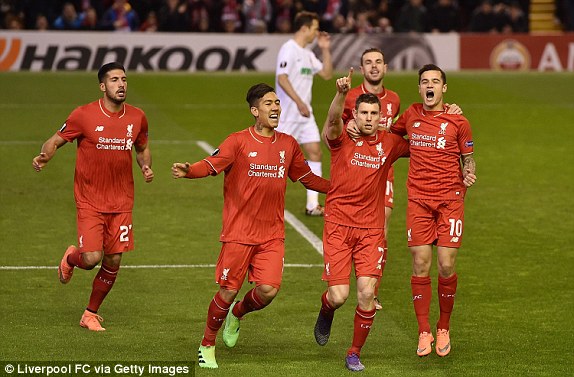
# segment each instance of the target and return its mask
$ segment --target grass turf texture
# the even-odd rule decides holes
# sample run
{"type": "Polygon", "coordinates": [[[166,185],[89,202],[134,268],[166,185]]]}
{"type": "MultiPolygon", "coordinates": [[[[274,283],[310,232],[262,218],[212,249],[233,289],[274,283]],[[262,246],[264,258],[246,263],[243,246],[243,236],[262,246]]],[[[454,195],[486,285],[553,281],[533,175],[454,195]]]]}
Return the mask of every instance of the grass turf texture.
{"type": "MultiPolygon", "coordinates": [[[[571,343],[574,338],[570,319],[572,304],[574,158],[570,149],[574,134],[574,98],[572,74],[496,74],[471,72],[448,75],[447,101],[459,104],[473,126],[478,182],[469,192],[466,202],[465,239],[458,258],[459,287],[451,324],[452,353],[447,357],[416,357],[417,327],[410,296],[411,258],[405,242],[406,173],[409,161],[399,161],[396,165],[395,208],[390,227],[388,260],[380,295],[383,304],[362,354],[366,376],[572,375],[571,343]]],[[[213,267],[170,269],[122,269],[114,288],[100,309],[107,332],[95,334],[78,326],[96,271],[77,271],[67,287],[58,282],[56,270],[0,270],[0,332],[2,340],[1,361],[52,360],[70,361],[79,360],[102,361],[195,360],[205,321],[207,307],[217,287],[213,282],[213,267]]],[[[228,134],[252,123],[244,97],[248,86],[261,81],[273,84],[273,75],[249,74],[129,74],[128,102],[144,109],[149,119],[155,181],[147,186],[137,171],[134,217],[136,250],[124,256],[123,265],[176,264],[213,264],[218,259],[223,177],[175,181],[170,176],[170,164],[175,161],[197,161],[206,155],[194,142],[201,139],[216,147],[228,134]]],[[[44,140],[54,133],[74,107],[100,97],[95,73],[1,73],[0,210],[1,266],[56,266],[67,246],[75,241],[75,212],[73,198],[73,167],[76,146],[65,145],[40,175],[32,170],[31,162],[44,140]]],[[[312,333],[323,290],[320,267],[286,267],[282,289],[274,303],[264,310],[245,316],[238,345],[230,351],[218,337],[217,352],[219,371],[196,370],[197,375],[294,376],[348,375],[343,360],[352,337],[352,319],[357,296],[352,293],[346,305],[336,312],[330,343],[324,347],[316,346],[312,333]]],[[[323,258],[287,224],[286,264],[321,264],[323,258]]],[[[401,96],[403,110],[418,99],[416,73],[390,73],[384,83],[401,96]]],[[[304,190],[300,184],[289,184],[286,207],[320,237],[323,220],[303,216],[304,190]]],[[[315,80],[313,103],[317,120],[322,123],[334,92],[334,81],[315,80]]],[[[432,266],[433,294],[431,325],[438,319],[436,268],[432,266]]],[[[325,149],[324,170],[328,175],[328,153],[325,149]]],[[[354,86],[360,82],[360,75],[354,75],[354,86]]],[[[251,287],[246,283],[239,297],[251,287]]]]}

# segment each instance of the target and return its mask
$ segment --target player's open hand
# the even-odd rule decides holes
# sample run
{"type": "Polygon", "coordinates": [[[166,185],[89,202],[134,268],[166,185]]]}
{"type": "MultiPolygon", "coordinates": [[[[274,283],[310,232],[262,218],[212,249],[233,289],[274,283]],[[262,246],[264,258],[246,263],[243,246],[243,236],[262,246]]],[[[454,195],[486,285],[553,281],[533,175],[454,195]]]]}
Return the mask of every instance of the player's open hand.
{"type": "Polygon", "coordinates": [[[337,90],[339,93],[346,94],[351,88],[351,80],[353,72],[353,67],[351,67],[347,76],[337,79],[336,84],[337,90]]]}
{"type": "Polygon", "coordinates": [[[173,164],[171,169],[172,173],[172,177],[175,179],[182,178],[186,176],[190,169],[190,165],[188,162],[184,163],[177,163],[177,162],[173,164]]]}
{"type": "Polygon", "coordinates": [[[350,138],[354,140],[355,139],[360,137],[362,135],[361,134],[354,119],[350,119],[348,123],[347,122],[346,131],[350,138]]]}
{"type": "Polygon", "coordinates": [[[154,177],[154,174],[152,170],[148,165],[144,165],[142,168],[142,172],[144,176],[145,182],[148,183],[152,182],[154,177]]]}
{"type": "Polygon", "coordinates": [[[37,156],[33,158],[33,168],[39,173],[42,169],[47,163],[49,161],[46,153],[42,152],[37,156]]]}
{"type": "Polygon", "coordinates": [[[461,108],[456,104],[451,104],[445,103],[445,105],[447,109],[446,113],[448,114],[461,115],[463,114],[463,112],[461,108]]]}

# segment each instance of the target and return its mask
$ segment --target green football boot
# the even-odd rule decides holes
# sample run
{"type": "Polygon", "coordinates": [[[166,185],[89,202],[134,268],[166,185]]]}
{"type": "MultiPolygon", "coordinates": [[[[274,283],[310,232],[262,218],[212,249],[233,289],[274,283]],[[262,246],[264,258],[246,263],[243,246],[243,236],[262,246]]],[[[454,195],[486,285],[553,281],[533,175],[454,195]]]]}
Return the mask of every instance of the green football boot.
{"type": "Polygon", "coordinates": [[[237,302],[234,302],[230,307],[228,313],[226,317],[223,331],[222,335],[224,343],[226,346],[231,348],[235,346],[239,337],[240,325],[240,319],[233,315],[232,310],[237,302]]]}
{"type": "Polygon", "coordinates": [[[214,369],[219,367],[216,361],[215,354],[215,346],[204,346],[200,345],[198,352],[198,365],[203,368],[209,368],[214,369]]]}

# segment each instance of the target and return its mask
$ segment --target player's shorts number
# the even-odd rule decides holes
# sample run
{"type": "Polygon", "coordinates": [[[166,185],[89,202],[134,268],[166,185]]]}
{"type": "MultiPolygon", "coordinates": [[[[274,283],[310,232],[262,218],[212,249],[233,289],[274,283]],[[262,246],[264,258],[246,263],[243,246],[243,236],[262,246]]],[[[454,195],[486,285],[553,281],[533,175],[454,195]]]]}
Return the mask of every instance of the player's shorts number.
{"type": "Polygon", "coordinates": [[[450,231],[450,235],[460,237],[462,234],[463,227],[462,220],[458,219],[459,220],[450,218],[452,219],[449,219],[450,226],[451,224],[450,231]]]}
{"type": "Polygon", "coordinates": [[[132,226],[132,224],[128,225],[130,226],[126,226],[124,225],[120,226],[120,232],[121,230],[120,237],[120,242],[129,242],[129,237],[128,235],[130,230],[132,226]]]}

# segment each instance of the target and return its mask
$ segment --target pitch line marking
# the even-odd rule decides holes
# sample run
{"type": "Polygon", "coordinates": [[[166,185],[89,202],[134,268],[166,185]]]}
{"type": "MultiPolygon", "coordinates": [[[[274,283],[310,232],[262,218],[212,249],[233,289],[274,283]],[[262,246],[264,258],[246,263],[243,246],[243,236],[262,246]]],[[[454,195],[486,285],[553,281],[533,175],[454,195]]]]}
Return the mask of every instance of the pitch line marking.
{"type": "MultiPolygon", "coordinates": [[[[182,268],[186,269],[203,268],[214,268],[217,266],[214,264],[189,264],[175,265],[122,265],[121,268],[136,269],[173,269],[182,268]]],[[[54,270],[58,268],[58,266],[0,266],[0,270],[8,271],[21,270],[54,270]]],[[[285,264],[284,267],[289,268],[308,268],[323,267],[323,264],[285,264]]]]}
{"type": "MultiPolygon", "coordinates": [[[[290,212],[286,209],[284,212],[285,219],[302,237],[306,239],[317,252],[321,255],[323,254],[322,240],[318,237],[310,230],[298,219],[290,212]]],[[[206,153],[211,154],[215,149],[211,145],[204,141],[197,141],[197,145],[205,151],[206,153]]]]}

